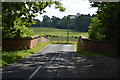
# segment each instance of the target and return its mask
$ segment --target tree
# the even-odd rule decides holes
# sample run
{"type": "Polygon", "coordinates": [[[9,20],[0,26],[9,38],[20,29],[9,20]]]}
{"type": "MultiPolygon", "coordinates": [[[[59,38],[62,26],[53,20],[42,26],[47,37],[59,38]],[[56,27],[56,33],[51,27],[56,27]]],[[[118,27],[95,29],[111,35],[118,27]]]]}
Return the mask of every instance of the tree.
{"type": "Polygon", "coordinates": [[[34,24],[30,27],[41,27],[42,26],[42,22],[38,19],[34,19],[35,22],[36,20],[36,24],[34,24]]]}
{"type": "MultiPolygon", "coordinates": [[[[32,19],[36,16],[37,16],[36,13],[38,13],[42,14],[46,12],[44,9],[48,6],[52,6],[50,5],[54,4],[57,6],[54,8],[58,8],[60,11],[64,11],[65,9],[60,2],[57,1],[53,2],[3,2],[2,5],[2,27],[3,25],[2,33],[3,31],[2,37],[4,38],[8,38],[19,37],[17,36],[16,36],[15,32],[18,32],[16,33],[20,35],[21,34],[25,35],[24,34],[22,31],[24,28],[22,29],[17,29],[17,28],[22,26],[23,28],[23,26],[26,27],[30,26],[35,23],[32,19]],[[16,25],[15,24],[19,25],[16,27],[15,27],[16,25]],[[19,23],[20,22],[22,23],[19,23]]],[[[18,36],[21,37],[23,36],[18,36]]],[[[27,35],[26,36],[27,38],[27,35]]]]}
{"type": "Polygon", "coordinates": [[[69,16],[65,16],[61,19],[57,21],[58,28],[67,29],[68,25],[68,20],[69,22],[69,27],[70,29],[74,29],[74,25],[75,21],[74,23],[75,19],[74,21],[75,17],[74,15],[67,15],[69,16]]]}
{"type": "MultiPolygon", "coordinates": [[[[92,5],[92,7],[98,7],[97,16],[97,20],[98,18],[99,22],[98,24],[101,24],[98,26],[97,24],[95,28],[95,26],[93,26],[97,23],[96,22],[92,21],[94,22],[92,26],[91,24],[91,30],[89,31],[95,30],[93,29],[98,28],[95,33],[97,33],[99,33],[99,36],[96,35],[94,36],[98,38],[96,39],[99,39],[103,41],[111,42],[116,48],[116,51],[120,51],[119,50],[120,45],[118,45],[120,40],[120,35],[119,37],[120,33],[119,31],[120,29],[120,9],[119,11],[120,7],[120,2],[111,2],[113,3],[109,2],[94,2],[92,5]],[[101,36],[101,38],[98,37],[101,36]]],[[[94,34],[93,32],[92,35],[90,31],[90,34],[89,34],[91,39],[94,39],[94,37],[91,36],[94,34]]]]}
{"type": "Polygon", "coordinates": [[[98,40],[102,40],[104,39],[102,38],[106,36],[100,36],[103,35],[104,35],[104,33],[100,31],[103,31],[101,27],[102,23],[100,23],[100,21],[97,17],[93,17],[95,18],[92,18],[92,22],[89,27],[89,38],[91,39],[98,40]]]}
{"type": "MultiPolygon", "coordinates": [[[[119,10],[120,6],[120,2],[118,3],[103,2],[102,3],[98,2],[95,2],[92,6],[94,7],[98,7],[97,16],[99,20],[99,21],[101,24],[101,26],[99,27],[97,27],[103,31],[95,31],[98,32],[100,34],[101,38],[104,38],[100,40],[102,40],[111,42],[112,41],[116,38],[114,37],[118,37],[115,35],[118,35],[119,29],[118,30],[119,26],[120,12],[119,10]]],[[[94,29],[94,27],[95,26],[90,26],[93,27],[92,29],[94,29]]]]}
{"type": "Polygon", "coordinates": [[[75,17],[76,19],[75,15],[68,15],[67,18],[67,23],[70,29],[74,29],[75,21],[75,17]]]}
{"type": "Polygon", "coordinates": [[[83,32],[87,32],[88,30],[88,26],[90,25],[91,21],[91,17],[88,13],[88,15],[85,15],[81,14],[81,15],[77,13],[76,19],[75,22],[75,29],[80,31],[83,32]]]}
{"type": "Polygon", "coordinates": [[[59,25],[58,28],[65,29],[67,29],[67,16],[65,16],[59,21],[59,25]]]}
{"type": "Polygon", "coordinates": [[[50,16],[49,18],[46,14],[45,16],[44,14],[42,24],[43,27],[47,27],[50,26],[51,21],[50,16]]]}
{"type": "Polygon", "coordinates": [[[58,23],[58,21],[61,19],[55,16],[52,16],[51,21],[51,27],[55,27],[59,26],[58,23]]]}
{"type": "Polygon", "coordinates": [[[55,16],[52,16],[52,18],[48,17],[50,16],[45,15],[43,16],[43,20],[41,24],[42,24],[42,27],[52,27],[64,29],[67,29],[68,25],[69,22],[69,28],[72,29],[76,29],[77,31],[86,32],[88,31],[88,26],[89,26],[91,22],[91,18],[95,17],[95,15],[93,15],[91,16],[90,14],[86,15],[78,13],[75,15],[69,15],[65,16],[61,19],[55,16]]]}

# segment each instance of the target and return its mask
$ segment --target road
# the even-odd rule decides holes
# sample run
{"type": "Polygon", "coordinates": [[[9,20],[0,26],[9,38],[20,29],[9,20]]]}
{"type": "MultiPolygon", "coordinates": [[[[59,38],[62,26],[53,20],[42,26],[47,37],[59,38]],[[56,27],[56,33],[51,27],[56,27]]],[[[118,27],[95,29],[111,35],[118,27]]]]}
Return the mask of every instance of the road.
{"type": "Polygon", "coordinates": [[[69,45],[71,44],[66,45],[60,44],[53,44],[55,45],[50,45],[45,48],[42,50],[34,54],[29,56],[26,58],[20,60],[7,66],[2,69],[2,80],[9,80],[14,79],[14,80],[18,79],[25,80],[35,80],[46,79],[48,80],[57,79],[55,78],[59,79],[63,78],[76,79],[74,80],[81,78],[118,78],[118,60],[113,58],[104,57],[100,56],[87,56],[76,53],[76,50],[74,45],[69,45]]]}

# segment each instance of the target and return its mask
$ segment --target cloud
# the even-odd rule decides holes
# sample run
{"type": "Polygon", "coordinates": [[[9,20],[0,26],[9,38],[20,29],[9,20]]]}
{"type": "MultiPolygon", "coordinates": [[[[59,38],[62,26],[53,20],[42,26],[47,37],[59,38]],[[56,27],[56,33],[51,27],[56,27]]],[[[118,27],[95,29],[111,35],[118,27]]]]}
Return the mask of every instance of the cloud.
{"type": "Polygon", "coordinates": [[[93,13],[94,15],[97,10],[97,8],[89,8],[91,7],[89,1],[87,0],[68,0],[70,1],[66,0],[62,0],[61,2],[66,9],[66,11],[64,12],[60,12],[59,10],[54,8],[54,4],[51,8],[47,7],[45,10],[48,12],[46,13],[45,13],[41,15],[40,15],[37,17],[35,17],[41,20],[42,20],[42,16],[44,15],[48,15],[50,17],[54,16],[62,18],[63,17],[69,15],[76,15],[76,13],[85,14],[91,14],[92,15],[93,13]]]}

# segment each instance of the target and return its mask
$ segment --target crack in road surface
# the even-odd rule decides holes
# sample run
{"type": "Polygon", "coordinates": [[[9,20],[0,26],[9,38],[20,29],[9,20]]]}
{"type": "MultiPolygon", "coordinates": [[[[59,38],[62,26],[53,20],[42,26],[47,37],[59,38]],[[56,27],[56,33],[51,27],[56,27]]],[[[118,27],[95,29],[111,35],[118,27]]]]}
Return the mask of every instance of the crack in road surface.
{"type": "Polygon", "coordinates": [[[2,80],[6,80],[22,78],[20,79],[24,80],[33,80],[46,78],[50,79],[59,78],[71,78],[75,79],[84,78],[118,78],[118,59],[111,58],[99,56],[87,56],[76,53],[76,49],[74,45],[66,44],[68,45],[60,44],[53,44],[55,45],[50,45],[48,46],[44,49],[36,53],[29,56],[28,57],[15,62],[15,63],[10,64],[10,65],[3,68],[2,71],[2,80]]]}

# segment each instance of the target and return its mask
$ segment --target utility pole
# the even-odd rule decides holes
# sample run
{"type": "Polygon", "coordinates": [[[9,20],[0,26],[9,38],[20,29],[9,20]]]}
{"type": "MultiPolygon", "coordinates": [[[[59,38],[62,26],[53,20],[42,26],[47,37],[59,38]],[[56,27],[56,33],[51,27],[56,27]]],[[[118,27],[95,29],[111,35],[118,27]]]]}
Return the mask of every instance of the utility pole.
{"type": "Polygon", "coordinates": [[[68,20],[67,24],[68,23],[67,27],[68,25],[67,30],[67,45],[69,42],[69,20],[67,16],[67,22],[68,20]]]}

